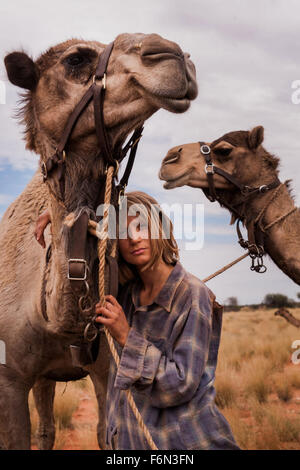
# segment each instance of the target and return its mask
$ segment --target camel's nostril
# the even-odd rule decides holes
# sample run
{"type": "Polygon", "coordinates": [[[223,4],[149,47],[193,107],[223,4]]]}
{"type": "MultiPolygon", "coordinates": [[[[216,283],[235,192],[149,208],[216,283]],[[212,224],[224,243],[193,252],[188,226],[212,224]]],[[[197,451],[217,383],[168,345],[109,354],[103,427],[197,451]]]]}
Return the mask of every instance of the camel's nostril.
{"type": "Polygon", "coordinates": [[[151,35],[146,39],[144,40],[141,46],[141,56],[142,60],[161,60],[171,58],[178,58],[183,59],[184,55],[182,51],[179,46],[175,43],[163,39],[156,35],[151,35]]]}
{"type": "Polygon", "coordinates": [[[163,160],[163,164],[169,164],[174,163],[178,161],[180,156],[180,151],[183,149],[179,149],[179,151],[166,156],[163,160]]]}
{"type": "Polygon", "coordinates": [[[154,51],[148,50],[149,51],[141,53],[141,58],[143,62],[150,62],[166,60],[173,59],[182,60],[182,55],[173,51],[162,50],[158,51],[154,51]]]}

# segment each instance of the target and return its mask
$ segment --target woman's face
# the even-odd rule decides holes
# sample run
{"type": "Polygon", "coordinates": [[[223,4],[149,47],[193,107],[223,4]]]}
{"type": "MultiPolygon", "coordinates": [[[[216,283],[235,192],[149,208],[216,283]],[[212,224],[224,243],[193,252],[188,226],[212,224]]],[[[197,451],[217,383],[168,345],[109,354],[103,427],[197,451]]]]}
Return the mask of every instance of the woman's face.
{"type": "Polygon", "coordinates": [[[151,258],[151,247],[148,226],[139,221],[138,216],[127,216],[127,225],[125,233],[120,233],[119,244],[119,249],[121,254],[125,261],[131,264],[136,266],[137,268],[141,268],[149,262],[151,258]]]}

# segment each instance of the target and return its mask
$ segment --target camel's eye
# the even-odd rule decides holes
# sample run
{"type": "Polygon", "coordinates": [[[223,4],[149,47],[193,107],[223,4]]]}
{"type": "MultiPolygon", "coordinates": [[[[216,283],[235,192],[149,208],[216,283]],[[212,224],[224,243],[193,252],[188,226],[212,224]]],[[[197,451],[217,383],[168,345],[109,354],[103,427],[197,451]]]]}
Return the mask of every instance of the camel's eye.
{"type": "Polygon", "coordinates": [[[76,53],[69,56],[65,59],[66,64],[73,67],[80,66],[81,66],[87,63],[88,61],[87,57],[81,54],[77,53],[76,53]]]}
{"type": "Polygon", "coordinates": [[[226,147],[215,147],[217,148],[213,149],[214,152],[217,157],[224,158],[228,157],[233,149],[234,148],[226,147]]]}

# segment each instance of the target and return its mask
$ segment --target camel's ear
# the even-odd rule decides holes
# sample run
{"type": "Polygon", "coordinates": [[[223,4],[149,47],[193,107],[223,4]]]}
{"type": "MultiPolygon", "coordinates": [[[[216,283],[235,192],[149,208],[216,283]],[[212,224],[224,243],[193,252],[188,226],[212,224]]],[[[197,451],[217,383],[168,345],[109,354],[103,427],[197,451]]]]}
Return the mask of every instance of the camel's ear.
{"type": "Polygon", "coordinates": [[[263,142],[264,138],[264,130],[263,126],[258,126],[254,128],[249,132],[248,140],[249,148],[252,150],[254,150],[263,142]]]}
{"type": "Polygon", "coordinates": [[[33,91],[36,87],[39,77],[38,68],[30,57],[26,54],[22,52],[14,52],[7,55],[4,60],[7,72],[8,77],[11,83],[19,87],[27,89],[33,91]]]}

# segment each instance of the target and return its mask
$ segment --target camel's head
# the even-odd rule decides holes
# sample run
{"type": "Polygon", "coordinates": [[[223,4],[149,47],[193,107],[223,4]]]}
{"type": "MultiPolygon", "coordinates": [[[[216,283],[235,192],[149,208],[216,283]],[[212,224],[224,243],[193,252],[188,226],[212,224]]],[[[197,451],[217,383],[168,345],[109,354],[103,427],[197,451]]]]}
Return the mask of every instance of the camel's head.
{"type": "MultiPolygon", "coordinates": [[[[260,125],[249,131],[237,131],[228,133],[210,143],[206,143],[211,147],[211,157],[213,164],[234,176],[239,182],[245,185],[254,186],[271,183],[277,175],[277,171],[278,159],[267,152],[262,145],[264,133],[264,128],[260,125]]],[[[170,189],[181,186],[186,185],[203,189],[205,191],[208,187],[207,175],[205,171],[205,160],[204,156],[200,151],[200,145],[198,141],[197,143],[185,144],[170,149],[166,157],[163,159],[159,175],[160,179],[166,181],[164,185],[165,189],[170,189]]],[[[222,191],[222,195],[229,193],[233,193],[237,191],[236,187],[219,174],[214,174],[214,183],[217,190],[222,191]]]]}
{"type": "MultiPolygon", "coordinates": [[[[121,34],[115,40],[113,50],[108,64],[104,110],[104,118],[113,146],[120,145],[131,131],[160,108],[176,113],[182,113],[188,109],[191,101],[197,96],[197,86],[195,76],[195,68],[189,57],[176,43],[167,40],[156,34],[142,34],[121,34]]],[[[53,151],[59,140],[63,129],[72,111],[91,84],[99,58],[105,46],[100,42],[72,39],[51,48],[39,57],[35,62],[23,52],[14,52],[6,56],[5,63],[9,79],[14,84],[27,90],[23,112],[23,116],[26,127],[26,135],[27,147],[43,156],[51,146],[53,151]]],[[[91,103],[78,121],[72,135],[69,148],[79,154],[97,154],[97,143],[94,122],[93,107],[91,103]]]]}
{"type": "Polygon", "coordinates": [[[282,316],[286,315],[290,313],[286,308],[282,307],[280,308],[274,312],[274,315],[277,316],[282,316]]]}

